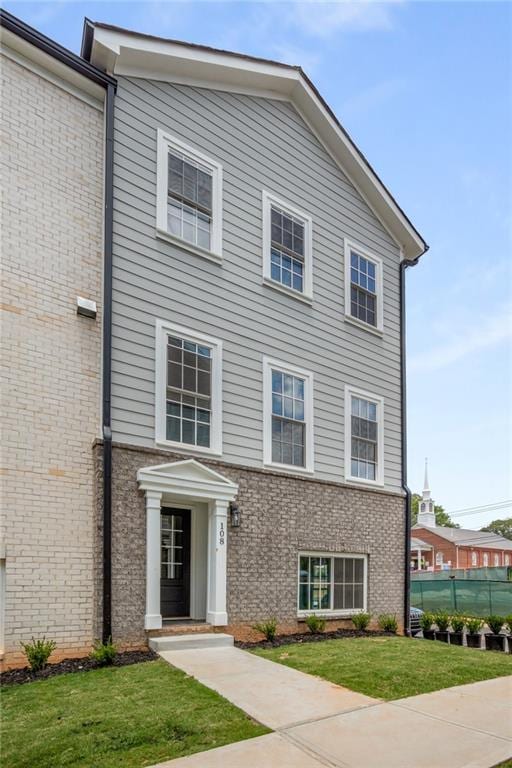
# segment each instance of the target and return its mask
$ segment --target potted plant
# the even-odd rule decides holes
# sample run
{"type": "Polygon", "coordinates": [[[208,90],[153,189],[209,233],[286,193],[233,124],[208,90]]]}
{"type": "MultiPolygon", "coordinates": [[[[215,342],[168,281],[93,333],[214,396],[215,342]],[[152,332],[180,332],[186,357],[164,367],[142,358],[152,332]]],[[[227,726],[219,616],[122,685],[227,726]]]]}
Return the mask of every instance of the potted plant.
{"type": "Polygon", "coordinates": [[[492,632],[484,634],[485,640],[485,646],[487,650],[500,651],[505,651],[505,635],[500,634],[505,621],[504,616],[492,615],[486,618],[486,622],[492,632]]]}
{"type": "Polygon", "coordinates": [[[434,621],[434,617],[432,613],[428,612],[424,612],[419,619],[420,626],[422,630],[424,639],[431,640],[435,640],[435,632],[432,627],[434,621]]]}
{"type": "Polygon", "coordinates": [[[463,631],[466,623],[464,618],[458,614],[454,614],[450,619],[450,623],[452,631],[450,634],[450,644],[462,646],[463,642],[463,631]]]}
{"type": "Polygon", "coordinates": [[[435,639],[443,642],[448,643],[448,628],[450,621],[449,615],[445,612],[440,612],[435,615],[435,622],[438,628],[436,632],[435,639]]]}
{"type": "Polygon", "coordinates": [[[468,647],[475,648],[481,648],[481,637],[480,630],[483,624],[483,620],[477,617],[473,617],[466,620],[466,624],[467,630],[466,639],[466,643],[468,647]]]}

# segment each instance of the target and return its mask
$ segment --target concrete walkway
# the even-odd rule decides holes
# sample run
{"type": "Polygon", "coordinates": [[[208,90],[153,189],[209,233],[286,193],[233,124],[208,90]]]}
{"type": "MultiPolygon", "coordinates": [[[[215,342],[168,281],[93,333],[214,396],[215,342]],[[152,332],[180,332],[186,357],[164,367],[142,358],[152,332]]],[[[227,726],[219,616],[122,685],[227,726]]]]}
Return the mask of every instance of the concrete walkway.
{"type": "Polygon", "coordinates": [[[489,768],[512,756],[512,677],[501,678],[385,703],[234,648],[214,648],[161,652],[162,657],[216,691],[260,722],[273,729],[274,733],[161,764],[156,768],[318,768],[433,768],[489,768]]]}

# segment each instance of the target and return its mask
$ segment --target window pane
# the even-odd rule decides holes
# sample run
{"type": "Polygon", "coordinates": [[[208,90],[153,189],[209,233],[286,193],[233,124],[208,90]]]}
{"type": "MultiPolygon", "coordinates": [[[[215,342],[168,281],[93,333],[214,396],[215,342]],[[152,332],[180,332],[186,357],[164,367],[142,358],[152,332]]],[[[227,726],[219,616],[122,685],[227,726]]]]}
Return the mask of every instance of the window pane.
{"type": "Polygon", "coordinates": [[[282,415],[282,402],[283,398],[279,395],[273,394],[272,397],[272,413],[276,415],[282,415]]]}
{"type": "Polygon", "coordinates": [[[168,366],[168,385],[176,388],[181,389],[182,387],[182,366],[178,364],[170,363],[168,366]]]}
{"type": "Polygon", "coordinates": [[[293,463],[293,452],[291,443],[286,443],[282,443],[282,463],[290,465],[294,464],[293,463]]]}
{"type": "Polygon", "coordinates": [[[300,564],[299,566],[300,574],[299,578],[302,583],[309,581],[309,557],[305,556],[300,556],[300,564]]]}
{"type": "Polygon", "coordinates": [[[197,423],[197,446],[208,447],[210,443],[210,426],[202,423],[197,423]]]}
{"type": "Polygon", "coordinates": [[[276,463],[283,463],[282,459],[281,448],[281,441],[272,440],[272,461],[276,463]]]}
{"type": "Polygon", "coordinates": [[[191,444],[195,444],[195,424],[193,421],[189,421],[183,420],[182,425],[182,429],[183,433],[182,440],[183,443],[191,444]]]}
{"type": "Polygon", "coordinates": [[[167,428],[166,439],[173,441],[180,442],[180,419],[172,417],[167,417],[167,428]]]}
{"type": "Polygon", "coordinates": [[[306,584],[301,584],[299,588],[299,610],[310,610],[309,599],[308,601],[309,595],[309,586],[306,584]]]}

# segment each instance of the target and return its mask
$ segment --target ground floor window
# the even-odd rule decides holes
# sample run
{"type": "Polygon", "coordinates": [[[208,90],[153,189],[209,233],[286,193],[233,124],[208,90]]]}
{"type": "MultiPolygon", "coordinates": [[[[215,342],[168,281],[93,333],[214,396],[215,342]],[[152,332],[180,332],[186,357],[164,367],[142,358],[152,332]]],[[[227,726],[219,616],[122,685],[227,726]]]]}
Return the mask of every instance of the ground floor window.
{"type": "Polygon", "coordinates": [[[299,555],[299,571],[298,610],[305,613],[330,611],[339,613],[343,612],[352,613],[358,611],[366,610],[367,561],[364,555],[344,555],[312,554],[304,553],[299,555]]]}

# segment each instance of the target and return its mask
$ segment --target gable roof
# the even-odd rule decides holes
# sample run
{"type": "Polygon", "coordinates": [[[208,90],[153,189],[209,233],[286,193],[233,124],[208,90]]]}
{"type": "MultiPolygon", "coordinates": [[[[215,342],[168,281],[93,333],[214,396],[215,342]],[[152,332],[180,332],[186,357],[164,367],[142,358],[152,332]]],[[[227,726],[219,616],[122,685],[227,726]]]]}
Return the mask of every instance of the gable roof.
{"type": "Polygon", "coordinates": [[[428,249],[427,244],[388,190],[363,154],[357,147],[309,78],[300,67],[196,44],[148,35],[85,19],[82,46],[82,57],[111,74],[148,78],[263,96],[271,98],[282,98],[290,101],[336,162],[401,249],[404,259],[414,261],[428,249]]]}
{"type": "Polygon", "coordinates": [[[478,547],[503,550],[512,550],[512,541],[492,532],[478,531],[466,529],[460,529],[445,527],[429,527],[422,525],[416,525],[411,529],[414,531],[425,530],[459,546],[478,547]]]}

